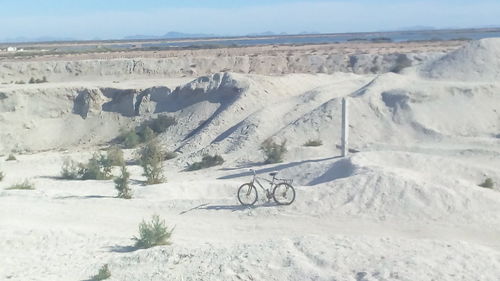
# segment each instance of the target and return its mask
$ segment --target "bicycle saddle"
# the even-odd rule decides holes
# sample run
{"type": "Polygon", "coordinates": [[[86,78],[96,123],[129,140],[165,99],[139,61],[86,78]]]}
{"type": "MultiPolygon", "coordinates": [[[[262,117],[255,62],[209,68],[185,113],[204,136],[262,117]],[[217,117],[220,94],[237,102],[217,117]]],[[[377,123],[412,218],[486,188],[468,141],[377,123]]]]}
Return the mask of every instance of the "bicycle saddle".
{"type": "Polygon", "coordinates": [[[271,172],[273,173],[269,173],[269,175],[274,177],[275,176],[279,173],[277,172],[271,172]]]}

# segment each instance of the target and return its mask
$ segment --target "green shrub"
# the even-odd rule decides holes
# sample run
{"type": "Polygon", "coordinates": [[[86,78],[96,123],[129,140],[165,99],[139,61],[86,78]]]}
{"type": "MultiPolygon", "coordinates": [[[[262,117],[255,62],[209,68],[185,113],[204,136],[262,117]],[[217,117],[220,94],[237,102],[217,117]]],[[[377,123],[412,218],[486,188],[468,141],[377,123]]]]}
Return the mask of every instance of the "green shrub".
{"type": "Polygon", "coordinates": [[[219,155],[215,155],[213,156],[209,155],[205,155],[200,162],[196,162],[188,166],[187,170],[192,171],[215,166],[220,165],[224,163],[224,159],[219,155]]]}
{"type": "Polygon", "coordinates": [[[122,133],[119,138],[121,143],[127,148],[133,148],[140,144],[140,136],[134,131],[136,130],[131,130],[122,133]]]}
{"type": "Polygon", "coordinates": [[[311,147],[321,146],[323,144],[322,140],[318,139],[310,139],[312,140],[308,140],[305,144],[304,142],[304,146],[311,147]]]}
{"type": "Polygon", "coordinates": [[[147,222],[143,220],[139,227],[139,237],[133,237],[132,239],[136,241],[135,243],[135,247],[144,249],[149,248],[156,246],[163,245],[171,245],[170,239],[174,229],[168,229],[163,219],[162,221],[158,215],[153,215],[151,222],[147,222]]]}
{"type": "Polygon", "coordinates": [[[83,173],[82,169],[83,169],[82,164],[75,161],[68,157],[64,159],[63,164],[61,171],[61,178],[69,180],[76,180],[81,178],[83,173]]]}
{"type": "Polygon", "coordinates": [[[277,163],[282,162],[284,156],[287,151],[286,146],[286,140],[284,141],[280,144],[275,143],[272,139],[267,139],[262,143],[260,148],[263,152],[264,153],[266,158],[265,161],[266,164],[277,163]]]}
{"type": "Polygon", "coordinates": [[[155,133],[159,134],[164,132],[171,126],[177,124],[176,119],[172,117],[165,115],[159,115],[156,119],[152,119],[152,120],[148,122],[147,126],[151,128],[155,133]]]}
{"type": "Polygon", "coordinates": [[[123,150],[115,146],[114,146],[107,150],[107,157],[111,163],[112,166],[123,166],[125,163],[124,159],[124,155],[123,150]]]}
{"type": "Polygon", "coordinates": [[[140,152],[140,164],[144,171],[144,175],[147,179],[146,184],[157,184],[161,183],[165,181],[162,170],[162,165],[164,160],[164,156],[159,143],[156,140],[152,140],[143,147],[140,152]]]}
{"type": "Polygon", "coordinates": [[[480,187],[492,189],[494,187],[494,183],[492,179],[491,178],[487,178],[483,183],[479,184],[480,187]]]}
{"type": "Polygon", "coordinates": [[[165,160],[169,160],[173,159],[177,157],[177,153],[175,152],[166,152],[165,155],[165,160]]]}
{"type": "Polygon", "coordinates": [[[7,157],[6,161],[14,161],[18,159],[12,154],[9,154],[8,159],[7,157]]]}
{"type": "Polygon", "coordinates": [[[1,170],[0,173],[0,182],[4,179],[5,175],[1,170]]]}
{"type": "Polygon", "coordinates": [[[90,160],[89,160],[87,164],[82,167],[82,180],[107,180],[111,178],[111,174],[112,166],[110,159],[103,155],[96,152],[90,160]]]}
{"type": "Polygon", "coordinates": [[[124,164],[121,168],[121,174],[120,176],[115,178],[114,183],[115,183],[115,187],[118,191],[118,197],[120,198],[127,199],[131,199],[132,197],[131,189],[129,187],[128,182],[130,174],[127,170],[125,165],[124,164]]]}
{"type": "Polygon", "coordinates": [[[36,78],[38,79],[36,79],[32,77],[30,78],[28,83],[31,84],[43,83],[47,82],[47,78],[45,76],[41,79],[36,78]]]}
{"type": "Polygon", "coordinates": [[[9,190],[33,190],[35,189],[34,184],[30,182],[27,180],[23,181],[25,182],[15,184],[6,189],[9,190]]]}
{"type": "Polygon", "coordinates": [[[139,131],[138,135],[139,135],[142,142],[146,142],[150,141],[156,137],[156,135],[154,131],[149,127],[147,126],[142,126],[139,131]]]}
{"type": "Polygon", "coordinates": [[[111,273],[109,269],[107,264],[105,264],[99,269],[98,274],[91,277],[91,280],[94,281],[98,281],[105,280],[111,277],[111,273]]]}
{"type": "Polygon", "coordinates": [[[118,137],[118,141],[123,144],[127,148],[133,148],[141,143],[145,143],[150,141],[154,139],[157,135],[164,132],[171,126],[177,124],[176,118],[165,115],[159,115],[156,119],[152,119],[144,122],[140,125],[133,129],[129,131],[122,132],[120,136],[118,137]]]}
{"type": "Polygon", "coordinates": [[[95,153],[89,161],[85,164],[79,163],[75,161],[68,158],[64,159],[63,165],[61,171],[61,178],[71,180],[108,180],[112,178],[111,174],[113,165],[112,159],[105,155],[97,153],[95,153]]]}

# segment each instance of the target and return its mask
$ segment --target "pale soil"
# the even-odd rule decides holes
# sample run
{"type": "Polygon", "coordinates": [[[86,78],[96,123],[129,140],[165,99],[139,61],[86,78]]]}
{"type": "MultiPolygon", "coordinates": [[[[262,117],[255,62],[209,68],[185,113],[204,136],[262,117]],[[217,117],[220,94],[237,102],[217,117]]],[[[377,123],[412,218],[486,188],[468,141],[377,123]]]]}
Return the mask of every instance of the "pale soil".
{"type": "MultiPolygon", "coordinates": [[[[0,184],[0,280],[87,280],[104,264],[109,264],[113,280],[413,280],[498,280],[500,273],[500,107],[498,76],[500,71],[495,63],[498,41],[490,38],[445,55],[420,54],[427,59],[398,73],[291,73],[280,75],[266,75],[231,72],[189,77],[119,75],[113,79],[99,72],[85,78],[31,85],[0,85],[0,169],[6,176],[0,184]],[[158,137],[165,150],[179,152],[178,158],[165,162],[166,183],[146,187],[140,166],[129,164],[134,197],[130,200],[117,199],[113,181],[66,181],[58,178],[64,157],[83,162],[117,136],[121,128],[129,128],[159,114],[173,115],[179,122],[158,137]],[[241,208],[236,199],[237,187],[251,179],[250,167],[263,176],[278,170],[280,177],[293,179],[297,192],[296,202],[289,206],[278,206],[261,198],[254,208],[241,208]],[[174,230],[172,245],[139,250],[132,247],[139,223],[155,214],[161,215],[174,230]],[[286,140],[288,150],[283,163],[264,165],[259,145],[267,138],[286,140]],[[348,98],[350,113],[350,147],[358,151],[345,158],[339,157],[341,98],[348,98]],[[226,161],[222,166],[191,172],[184,171],[187,165],[200,160],[203,154],[221,154],[226,161]],[[26,179],[34,183],[36,190],[5,190],[10,186],[26,179]],[[496,183],[493,189],[478,187],[488,176],[496,183]],[[304,142],[321,138],[323,146],[303,147],[304,142]],[[10,152],[16,153],[17,161],[4,161],[10,152]],[[482,61],[493,61],[487,67],[482,61]]],[[[135,150],[125,150],[127,159],[134,160],[135,150]]]]}
{"type": "MultiPolygon", "coordinates": [[[[61,163],[61,154],[52,152],[18,157],[18,161],[2,164],[7,176],[0,188],[29,177],[36,185],[35,191],[2,191],[0,195],[1,257],[4,262],[0,274],[5,280],[84,280],[95,273],[102,264],[109,263],[114,280],[271,280],[376,280],[496,280],[500,263],[500,245],[497,238],[500,233],[500,197],[499,192],[481,189],[472,182],[457,184],[452,177],[445,177],[444,183],[455,183],[446,187],[449,199],[439,197],[437,190],[421,190],[426,199],[411,198],[411,187],[395,190],[391,182],[372,182],[360,187],[358,177],[371,181],[369,173],[315,185],[297,184],[297,200],[292,206],[280,207],[260,200],[255,208],[246,209],[239,206],[235,197],[237,186],[249,180],[248,169],[213,169],[197,172],[179,172],[170,164],[166,165],[169,183],[155,186],[141,186],[140,167],[131,166],[134,200],[114,199],[116,193],[111,182],[57,180],[61,163]],[[143,250],[133,250],[131,237],[137,234],[138,222],[158,213],[174,228],[173,245],[143,250]],[[482,201],[481,206],[454,205],[456,188],[463,189],[471,205],[482,201]],[[343,197],[344,189],[351,191],[353,199],[343,202],[334,202],[343,197]],[[400,198],[398,203],[388,201],[393,196],[400,198]],[[417,201],[426,202],[427,207],[415,205],[417,201]],[[372,190],[364,202],[366,189],[372,190]],[[436,206],[452,203],[443,209],[436,206]],[[377,189],[388,190],[378,194],[377,189]]],[[[425,153],[400,154],[387,151],[355,155],[353,159],[360,159],[378,162],[393,158],[406,159],[428,159],[425,153]]],[[[292,168],[282,170],[283,175],[294,175],[301,182],[301,178],[320,169],[322,165],[302,165],[299,174],[292,168]]],[[[438,179],[439,167],[435,166],[435,172],[421,172],[427,179],[413,183],[418,189],[438,179]]],[[[400,169],[387,164],[379,164],[385,170],[399,171],[399,178],[409,180],[400,169]]],[[[453,158],[448,156],[448,170],[460,171],[453,158]]],[[[280,169],[279,164],[256,168],[261,171],[280,169]]],[[[476,160],[477,155],[458,158],[464,163],[476,160]]],[[[412,163],[409,171],[424,168],[412,163]]],[[[332,160],[317,162],[328,165],[332,160]]],[[[73,157],[79,159],[81,154],[76,152],[73,157]]],[[[383,176],[386,172],[379,171],[378,175],[383,176]]],[[[368,162],[362,167],[369,168],[368,162]]]]}

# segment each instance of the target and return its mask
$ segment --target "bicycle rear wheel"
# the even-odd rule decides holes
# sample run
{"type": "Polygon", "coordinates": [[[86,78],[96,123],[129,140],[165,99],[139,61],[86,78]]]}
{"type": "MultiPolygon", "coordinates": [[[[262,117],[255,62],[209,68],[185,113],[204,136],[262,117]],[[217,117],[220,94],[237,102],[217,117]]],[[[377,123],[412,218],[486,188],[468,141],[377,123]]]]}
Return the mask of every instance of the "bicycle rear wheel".
{"type": "Polygon", "coordinates": [[[277,184],[273,190],[273,197],[275,202],[280,205],[290,205],[295,199],[295,191],[293,187],[289,184],[285,183],[279,183],[281,184],[277,184]]]}
{"type": "Polygon", "coordinates": [[[254,185],[250,183],[246,183],[239,187],[237,196],[240,203],[245,206],[251,206],[255,204],[258,198],[257,190],[254,185]]]}

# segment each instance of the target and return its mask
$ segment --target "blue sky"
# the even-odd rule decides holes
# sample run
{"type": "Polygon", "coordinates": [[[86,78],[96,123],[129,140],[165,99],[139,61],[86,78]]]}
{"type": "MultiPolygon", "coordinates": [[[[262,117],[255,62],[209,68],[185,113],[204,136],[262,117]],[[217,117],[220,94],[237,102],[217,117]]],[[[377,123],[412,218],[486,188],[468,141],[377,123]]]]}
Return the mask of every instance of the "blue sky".
{"type": "Polygon", "coordinates": [[[171,31],[191,33],[210,33],[228,35],[239,35],[266,31],[296,33],[304,31],[329,32],[345,32],[391,30],[414,26],[455,27],[500,26],[500,0],[482,0],[471,1],[459,0],[360,0],[356,1],[298,0],[246,0],[221,0],[217,1],[205,0],[164,1],[154,0],[119,1],[115,0],[73,0],[69,1],[43,0],[0,0],[0,38],[53,36],[58,37],[70,37],[80,39],[107,38],[121,38],[128,35],[143,34],[159,35],[171,31]]]}

